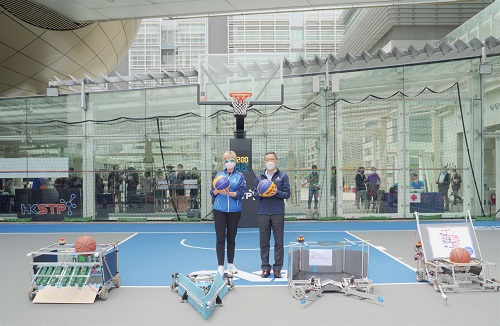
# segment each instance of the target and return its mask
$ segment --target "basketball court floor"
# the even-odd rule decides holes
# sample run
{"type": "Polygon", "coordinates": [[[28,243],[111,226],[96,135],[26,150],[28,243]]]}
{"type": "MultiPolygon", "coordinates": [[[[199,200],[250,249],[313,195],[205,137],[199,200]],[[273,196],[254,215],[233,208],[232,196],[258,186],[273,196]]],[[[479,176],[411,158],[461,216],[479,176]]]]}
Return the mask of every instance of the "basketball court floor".
{"type": "MultiPolygon", "coordinates": [[[[172,223],[119,224],[115,223],[73,224],[0,224],[0,325],[182,325],[284,325],[299,324],[324,325],[328,324],[349,325],[436,325],[442,323],[458,325],[500,325],[500,292],[449,293],[447,302],[429,284],[416,282],[415,277],[414,246],[417,238],[416,223],[412,221],[359,222],[287,222],[285,230],[285,243],[294,242],[300,234],[308,241],[367,240],[370,244],[368,276],[373,280],[376,294],[384,297],[384,304],[345,296],[340,293],[325,293],[318,300],[302,305],[292,297],[287,287],[286,272],[283,279],[261,279],[257,229],[243,227],[238,231],[235,264],[240,271],[234,287],[224,298],[224,305],[216,308],[208,320],[204,320],[188,303],[180,303],[180,295],[170,290],[172,272],[186,273],[216,269],[215,238],[213,223],[207,222],[190,224],[172,223]],[[30,286],[30,262],[27,253],[56,242],[62,237],[72,244],[80,235],[90,235],[99,243],[119,242],[119,269],[122,287],[110,289],[107,301],[96,300],[94,304],[36,304],[28,300],[27,292],[30,286]]],[[[475,222],[477,236],[484,260],[500,263],[500,222],[475,222]]],[[[491,276],[500,276],[500,267],[494,267],[491,276]]],[[[285,256],[285,270],[289,259],[285,256]]]]}

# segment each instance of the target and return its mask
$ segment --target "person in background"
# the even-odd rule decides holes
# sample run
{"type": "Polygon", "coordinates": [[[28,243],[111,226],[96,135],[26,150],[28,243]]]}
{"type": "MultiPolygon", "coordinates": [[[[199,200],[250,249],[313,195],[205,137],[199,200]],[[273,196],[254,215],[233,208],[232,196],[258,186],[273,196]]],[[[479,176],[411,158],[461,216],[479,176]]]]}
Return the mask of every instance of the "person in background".
{"type": "Polygon", "coordinates": [[[104,182],[99,173],[95,173],[95,199],[96,203],[102,203],[101,196],[104,192],[104,182]]]}
{"type": "Polygon", "coordinates": [[[281,270],[283,266],[284,252],[284,221],[285,207],[284,200],[290,198],[290,185],[288,175],[277,168],[278,160],[275,152],[269,152],[264,155],[265,170],[257,176],[254,185],[254,197],[259,203],[258,213],[259,223],[260,246],[262,278],[267,278],[270,274],[271,266],[269,260],[271,229],[274,237],[274,263],[272,267],[275,278],[281,278],[281,270]],[[268,197],[264,197],[259,194],[257,189],[260,182],[266,179],[271,180],[276,185],[276,189],[268,197]]]}
{"type": "Polygon", "coordinates": [[[33,178],[32,189],[40,189],[42,187],[43,183],[43,178],[33,178]]]}
{"type": "Polygon", "coordinates": [[[317,171],[317,165],[312,165],[310,174],[307,177],[307,181],[309,185],[308,207],[308,210],[311,210],[311,206],[313,198],[314,198],[314,210],[317,210],[318,208],[319,186],[318,188],[319,179],[319,175],[317,171]]]}
{"type": "Polygon", "coordinates": [[[121,212],[123,212],[122,201],[121,197],[122,193],[122,190],[120,186],[121,186],[124,179],[123,174],[122,172],[118,170],[120,166],[116,165],[115,165],[111,168],[113,169],[111,173],[109,173],[108,178],[108,192],[112,194],[113,198],[113,205],[118,204],[119,210],[121,212]]]}
{"type": "Polygon", "coordinates": [[[214,200],[213,211],[215,225],[216,241],[216,250],[218,265],[217,271],[222,275],[224,274],[225,243],[227,239],[227,269],[230,274],[239,272],[234,264],[235,249],[236,245],[235,241],[237,233],[238,224],[241,217],[242,205],[242,199],[246,189],[246,181],[244,175],[240,172],[235,170],[237,154],[233,151],[228,151],[223,154],[222,159],[224,166],[224,170],[218,173],[217,176],[221,175],[227,177],[230,182],[230,189],[218,190],[211,186],[210,194],[214,200]]]}
{"type": "Polygon", "coordinates": [[[68,188],[74,189],[77,188],[82,188],[82,183],[83,185],[82,178],[78,177],[76,173],[74,168],[70,167],[69,170],[68,178],[66,179],[67,187],[68,188]]]}
{"type": "Polygon", "coordinates": [[[458,173],[456,169],[453,169],[452,172],[453,175],[451,181],[452,192],[451,196],[453,196],[453,203],[454,205],[461,204],[463,203],[463,199],[460,197],[458,193],[461,187],[462,179],[461,175],[458,173]]]}
{"type": "Polygon", "coordinates": [[[190,179],[192,179],[196,180],[196,188],[190,190],[191,208],[194,209],[198,209],[198,196],[199,188],[201,185],[201,176],[197,168],[193,167],[191,171],[190,179]]]}
{"type": "Polygon", "coordinates": [[[411,180],[409,184],[409,188],[411,189],[415,189],[419,190],[424,189],[424,182],[420,180],[419,181],[418,174],[416,173],[411,173],[411,180]]]}
{"type": "Polygon", "coordinates": [[[187,177],[182,164],[178,164],[177,169],[176,187],[177,187],[176,195],[179,196],[185,196],[184,181],[187,177]]]}
{"type": "Polygon", "coordinates": [[[127,192],[127,196],[134,196],[137,194],[137,190],[139,183],[139,176],[134,167],[129,167],[127,171],[126,180],[127,192]]]}
{"type": "Polygon", "coordinates": [[[12,178],[8,178],[3,180],[3,189],[2,187],[3,192],[8,193],[10,194],[12,190],[13,179],[12,178]]]}
{"type": "Polygon", "coordinates": [[[389,193],[398,193],[398,183],[394,183],[389,189],[389,193]]]}
{"type": "MultiPolygon", "coordinates": [[[[370,175],[368,176],[366,180],[366,184],[368,195],[368,199],[371,199],[372,205],[373,203],[373,208],[371,209],[375,209],[375,203],[377,199],[377,195],[380,188],[381,182],[380,176],[377,174],[376,169],[375,167],[371,167],[370,175]]],[[[367,208],[369,208],[370,202],[367,202],[367,208]]]]}
{"type": "Polygon", "coordinates": [[[440,174],[436,183],[438,186],[438,191],[442,194],[444,201],[445,207],[445,211],[449,211],[449,199],[448,194],[450,183],[450,174],[448,170],[447,166],[443,166],[440,174]]]}
{"type": "Polygon", "coordinates": [[[140,181],[140,191],[142,194],[149,195],[153,192],[154,180],[154,178],[152,178],[152,171],[148,171],[146,172],[145,172],[144,176],[141,176],[140,181]]]}
{"type": "Polygon", "coordinates": [[[176,184],[177,180],[177,176],[174,169],[172,165],[167,165],[166,170],[167,170],[166,175],[166,179],[162,179],[168,181],[168,192],[169,197],[174,197],[176,194],[177,186],[176,184]]]}
{"type": "Polygon", "coordinates": [[[336,166],[332,166],[331,169],[331,186],[330,184],[331,189],[330,190],[331,196],[333,199],[333,209],[332,213],[336,214],[336,207],[337,187],[337,171],[336,166]]]}
{"type": "Polygon", "coordinates": [[[355,198],[357,209],[360,209],[360,203],[364,205],[364,201],[367,199],[366,192],[366,177],[364,173],[364,167],[360,166],[361,167],[358,167],[357,173],[355,177],[355,184],[356,194],[355,198]]]}
{"type": "MultiPolygon", "coordinates": [[[[155,188],[154,193],[156,209],[157,212],[165,211],[166,209],[165,204],[166,198],[166,194],[167,190],[164,188],[168,185],[166,185],[167,184],[162,182],[166,181],[166,179],[165,175],[162,171],[161,169],[158,169],[156,173],[156,177],[154,179],[155,188]]],[[[168,186],[170,189],[170,184],[168,186]]]]}

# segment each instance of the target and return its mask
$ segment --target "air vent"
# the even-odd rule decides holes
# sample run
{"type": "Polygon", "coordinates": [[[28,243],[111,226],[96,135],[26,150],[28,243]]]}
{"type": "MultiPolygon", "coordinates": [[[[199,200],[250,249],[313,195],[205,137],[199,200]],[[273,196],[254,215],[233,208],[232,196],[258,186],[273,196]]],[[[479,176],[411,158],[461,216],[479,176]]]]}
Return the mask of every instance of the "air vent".
{"type": "Polygon", "coordinates": [[[0,0],[0,6],[12,15],[26,23],[48,30],[65,31],[78,29],[93,24],[91,23],[76,23],[51,10],[50,10],[45,7],[28,0],[0,0]]]}

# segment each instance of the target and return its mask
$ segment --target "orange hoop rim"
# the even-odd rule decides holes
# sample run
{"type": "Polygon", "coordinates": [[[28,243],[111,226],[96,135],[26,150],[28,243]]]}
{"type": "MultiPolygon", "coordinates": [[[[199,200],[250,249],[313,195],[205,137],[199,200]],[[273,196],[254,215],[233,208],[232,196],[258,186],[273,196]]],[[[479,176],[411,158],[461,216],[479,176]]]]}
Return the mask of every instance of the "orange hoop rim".
{"type": "Polygon", "coordinates": [[[230,97],[235,99],[240,103],[244,101],[246,99],[252,96],[253,94],[250,92],[230,92],[229,95],[230,97]]]}

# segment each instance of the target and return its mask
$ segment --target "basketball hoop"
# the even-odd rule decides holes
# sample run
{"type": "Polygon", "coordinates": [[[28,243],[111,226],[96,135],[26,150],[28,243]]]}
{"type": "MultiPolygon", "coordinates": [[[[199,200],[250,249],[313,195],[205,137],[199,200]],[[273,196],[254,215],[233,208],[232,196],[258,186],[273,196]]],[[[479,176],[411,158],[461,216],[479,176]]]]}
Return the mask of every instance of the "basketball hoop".
{"type": "Polygon", "coordinates": [[[253,94],[250,92],[232,92],[228,94],[231,98],[232,105],[234,109],[234,116],[246,116],[248,107],[249,107],[250,103],[250,99],[253,94]]]}

